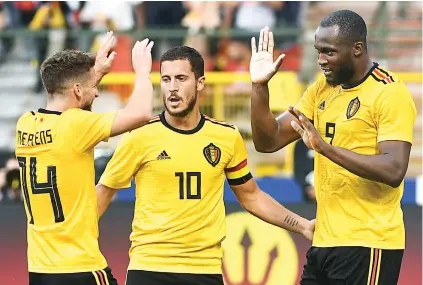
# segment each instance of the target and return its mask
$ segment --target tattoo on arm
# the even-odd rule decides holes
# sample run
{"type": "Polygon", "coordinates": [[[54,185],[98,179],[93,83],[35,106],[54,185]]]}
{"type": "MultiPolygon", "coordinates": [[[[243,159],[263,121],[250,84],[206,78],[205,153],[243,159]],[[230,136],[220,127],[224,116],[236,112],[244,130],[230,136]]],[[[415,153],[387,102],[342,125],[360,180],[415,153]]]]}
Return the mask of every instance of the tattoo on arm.
{"type": "Polygon", "coordinates": [[[286,216],[285,220],[283,221],[285,222],[289,225],[293,227],[298,225],[298,221],[294,218],[290,216],[286,216]]]}

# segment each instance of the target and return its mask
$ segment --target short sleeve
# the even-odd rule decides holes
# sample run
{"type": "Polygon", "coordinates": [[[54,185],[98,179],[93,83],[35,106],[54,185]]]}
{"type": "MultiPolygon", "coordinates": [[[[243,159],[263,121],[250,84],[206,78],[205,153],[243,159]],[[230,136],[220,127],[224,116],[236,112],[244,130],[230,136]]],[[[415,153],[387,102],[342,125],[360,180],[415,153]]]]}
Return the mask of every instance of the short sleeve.
{"type": "Polygon", "coordinates": [[[412,96],[405,85],[401,83],[390,83],[386,88],[380,98],[375,105],[375,110],[377,130],[377,141],[380,142],[390,140],[406,141],[412,143],[413,139],[414,124],[417,113],[415,105],[412,96]]]}
{"type": "Polygon", "coordinates": [[[233,154],[230,160],[225,169],[226,176],[228,181],[229,185],[241,185],[245,183],[250,180],[252,176],[249,169],[247,161],[248,155],[245,144],[243,140],[241,135],[237,128],[236,135],[234,143],[233,154]]]}
{"type": "Polygon", "coordinates": [[[322,79],[320,79],[316,81],[306,89],[298,103],[297,103],[295,107],[303,113],[308,119],[313,120],[314,118],[314,111],[315,99],[317,96],[319,91],[320,81],[322,79]]]}
{"type": "Polygon", "coordinates": [[[66,112],[66,116],[68,116],[72,127],[72,132],[71,136],[74,141],[75,148],[81,151],[85,151],[94,147],[102,141],[106,141],[110,138],[111,131],[116,114],[116,111],[104,113],[102,114],[83,110],[79,109],[73,109],[66,112]]]}
{"type": "Polygon", "coordinates": [[[132,140],[133,140],[131,133],[128,133],[123,136],[118,145],[111,159],[108,163],[107,166],[100,179],[100,183],[108,187],[115,189],[119,189],[126,188],[130,187],[132,178],[139,168],[140,162],[139,164],[140,157],[134,148],[132,140]]]}

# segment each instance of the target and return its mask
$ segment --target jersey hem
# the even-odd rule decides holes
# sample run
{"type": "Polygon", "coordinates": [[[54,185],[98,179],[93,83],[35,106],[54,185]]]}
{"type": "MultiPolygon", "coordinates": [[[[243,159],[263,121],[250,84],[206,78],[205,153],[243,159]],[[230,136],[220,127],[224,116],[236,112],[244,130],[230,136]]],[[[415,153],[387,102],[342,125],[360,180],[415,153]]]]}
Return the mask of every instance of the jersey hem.
{"type": "Polygon", "coordinates": [[[171,266],[151,266],[143,265],[138,264],[138,265],[129,265],[127,271],[132,270],[139,270],[156,272],[171,273],[178,273],[199,274],[222,274],[221,266],[211,267],[210,268],[204,267],[197,268],[182,266],[176,268],[171,266]]]}
{"type": "Polygon", "coordinates": [[[400,138],[397,136],[393,137],[387,136],[380,136],[382,137],[378,137],[377,140],[378,143],[386,141],[399,141],[408,142],[412,144],[413,144],[413,139],[405,138],[404,137],[400,138]]]}
{"type": "Polygon", "coordinates": [[[53,269],[40,268],[32,267],[28,267],[28,272],[37,273],[57,274],[66,273],[77,273],[90,272],[95,271],[102,270],[108,267],[108,266],[107,262],[106,264],[102,266],[92,267],[81,267],[75,268],[77,267],[67,268],[57,268],[57,267],[53,269]]]}
{"type": "Polygon", "coordinates": [[[109,181],[105,180],[102,180],[100,177],[99,184],[101,184],[109,188],[115,189],[120,190],[118,189],[123,189],[131,187],[131,181],[129,184],[117,185],[113,185],[113,183],[109,181]]]}
{"type": "Polygon", "coordinates": [[[307,110],[303,105],[299,106],[299,105],[298,103],[295,107],[301,112],[311,121],[313,121],[313,112],[312,110],[309,114],[309,110],[307,110]]]}
{"type": "Polygon", "coordinates": [[[320,247],[324,248],[331,247],[339,247],[356,246],[360,247],[373,248],[391,250],[405,249],[405,245],[395,244],[389,245],[377,243],[367,243],[365,244],[361,242],[353,243],[344,243],[341,242],[337,243],[313,243],[312,246],[315,247],[320,247]]]}

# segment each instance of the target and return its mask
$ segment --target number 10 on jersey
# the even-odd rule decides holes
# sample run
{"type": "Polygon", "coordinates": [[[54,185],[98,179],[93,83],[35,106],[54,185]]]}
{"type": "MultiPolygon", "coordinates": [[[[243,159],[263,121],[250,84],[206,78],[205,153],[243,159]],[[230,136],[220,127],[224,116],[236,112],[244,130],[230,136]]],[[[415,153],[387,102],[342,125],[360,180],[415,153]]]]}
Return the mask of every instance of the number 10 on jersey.
{"type": "Polygon", "coordinates": [[[201,172],[176,172],[174,176],[179,178],[179,197],[181,200],[184,199],[201,199],[201,172]],[[193,189],[194,185],[196,185],[196,194],[193,194],[194,191],[195,193],[195,189],[193,189]],[[194,184],[195,182],[196,180],[196,184],[194,184]]]}

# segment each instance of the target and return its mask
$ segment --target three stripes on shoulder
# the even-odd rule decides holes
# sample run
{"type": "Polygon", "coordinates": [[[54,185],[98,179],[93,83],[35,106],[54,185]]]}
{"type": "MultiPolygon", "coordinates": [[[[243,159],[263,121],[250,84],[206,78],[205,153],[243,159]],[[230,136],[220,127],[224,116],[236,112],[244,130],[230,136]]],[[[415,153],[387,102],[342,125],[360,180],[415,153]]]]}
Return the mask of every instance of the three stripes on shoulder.
{"type": "Polygon", "coordinates": [[[371,75],[376,81],[381,82],[384,84],[388,84],[394,82],[395,82],[393,78],[389,73],[382,69],[378,67],[376,67],[371,74],[371,75]]]}

